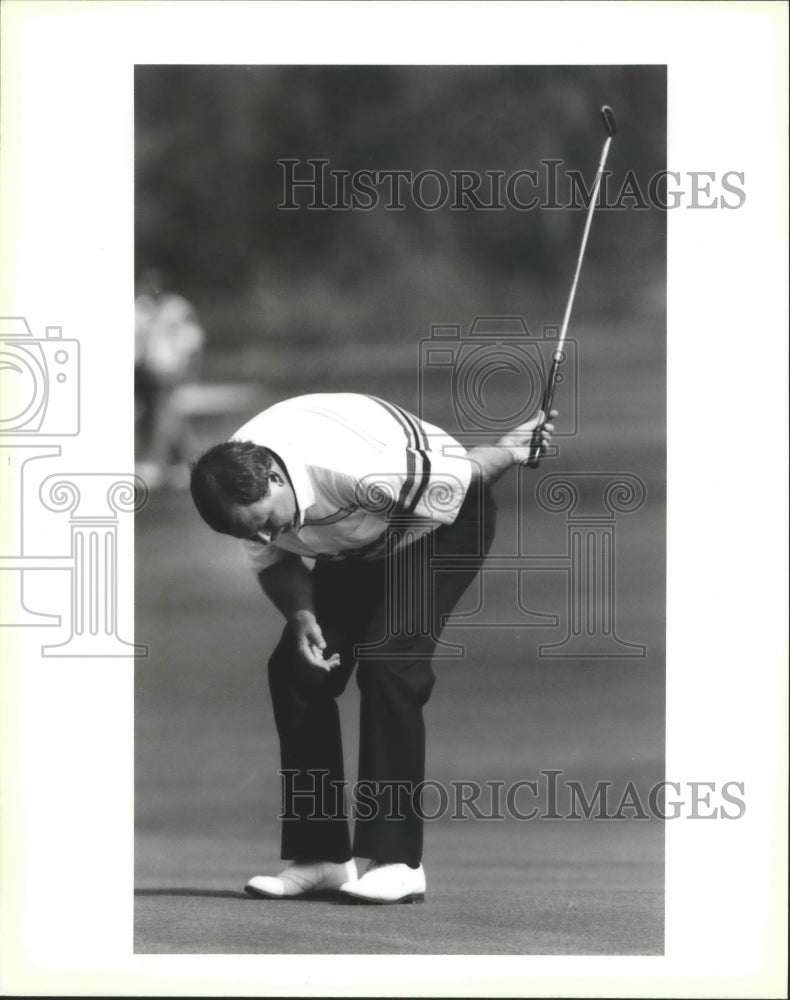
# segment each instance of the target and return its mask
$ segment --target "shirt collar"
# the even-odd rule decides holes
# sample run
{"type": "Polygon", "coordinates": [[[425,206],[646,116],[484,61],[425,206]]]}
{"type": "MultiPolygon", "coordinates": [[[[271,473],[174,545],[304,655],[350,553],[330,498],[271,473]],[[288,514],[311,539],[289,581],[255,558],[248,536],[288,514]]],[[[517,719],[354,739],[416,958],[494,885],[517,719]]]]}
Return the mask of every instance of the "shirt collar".
{"type": "Polygon", "coordinates": [[[264,446],[269,450],[283,470],[294,494],[296,509],[293,525],[296,529],[302,526],[307,509],[315,503],[315,495],[306,465],[293,457],[298,451],[294,448],[289,448],[288,442],[278,442],[278,450],[268,445],[264,446]],[[283,454],[290,456],[287,462],[282,458],[283,454]]]}

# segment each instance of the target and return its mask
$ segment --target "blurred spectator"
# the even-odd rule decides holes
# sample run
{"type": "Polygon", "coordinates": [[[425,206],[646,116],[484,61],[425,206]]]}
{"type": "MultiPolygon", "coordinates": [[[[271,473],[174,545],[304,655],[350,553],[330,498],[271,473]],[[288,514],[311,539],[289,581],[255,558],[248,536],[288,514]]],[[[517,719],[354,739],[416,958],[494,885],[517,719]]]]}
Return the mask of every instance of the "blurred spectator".
{"type": "Polygon", "coordinates": [[[194,309],[184,297],[166,289],[166,280],[159,270],[149,269],[140,276],[135,296],[135,423],[137,470],[151,489],[166,486],[185,489],[189,480],[187,461],[195,449],[190,428],[179,404],[178,391],[184,384],[197,380],[205,337],[194,309]]]}

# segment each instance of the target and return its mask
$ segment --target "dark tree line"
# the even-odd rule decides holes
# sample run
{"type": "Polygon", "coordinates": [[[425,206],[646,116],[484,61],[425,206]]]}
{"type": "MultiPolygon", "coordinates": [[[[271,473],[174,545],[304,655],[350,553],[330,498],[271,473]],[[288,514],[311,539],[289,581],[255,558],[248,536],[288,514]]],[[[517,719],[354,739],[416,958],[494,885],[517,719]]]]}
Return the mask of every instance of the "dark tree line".
{"type": "MultiPolygon", "coordinates": [[[[269,337],[385,337],[404,325],[440,320],[447,310],[520,311],[561,292],[568,283],[584,218],[579,210],[454,210],[449,206],[423,211],[407,198],[405,210],[388,210],[384,198],[370,211],[283,211],[283,159],[324,158],[337,170],[472,172],[499,171],[506,178],[522,169],[540,170],[536,194],[547,196],[542,160],[559,160],[591,181],[604,135],[597,114],[602,102],[615,106],[620,128],[610,159],[613,191],[629,169],[644,183],[666,164],[666,77],[663,67],[144,66],[136,73],[136,257],[138,270],[154,264],[167,272],[173,285],[193,299],[207,320],[210,337],[241,341],[262,329],[269,337]]],[[[621,265],[627,280],[609,284],[605,308],[629,308],[653,273],[663,278],[665,215],[656,209],[598,213],[585,279],[594,300],[599,276],[621,265]]]]}

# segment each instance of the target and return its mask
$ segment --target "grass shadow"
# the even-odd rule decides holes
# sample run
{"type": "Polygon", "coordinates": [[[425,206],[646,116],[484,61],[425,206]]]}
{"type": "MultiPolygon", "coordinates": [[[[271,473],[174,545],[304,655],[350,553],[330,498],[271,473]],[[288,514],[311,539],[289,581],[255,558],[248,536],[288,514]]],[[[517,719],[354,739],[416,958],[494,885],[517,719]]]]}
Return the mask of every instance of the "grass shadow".
{"type": "Polygon", "coordinates": [[[223,890],[216,890],[200,888],[172,888],[165,887],[161,888],[134,889],[134,897],[173,896],[215,898],[229,898],[245,900],[251,899],[243,891],[223,890]]]}

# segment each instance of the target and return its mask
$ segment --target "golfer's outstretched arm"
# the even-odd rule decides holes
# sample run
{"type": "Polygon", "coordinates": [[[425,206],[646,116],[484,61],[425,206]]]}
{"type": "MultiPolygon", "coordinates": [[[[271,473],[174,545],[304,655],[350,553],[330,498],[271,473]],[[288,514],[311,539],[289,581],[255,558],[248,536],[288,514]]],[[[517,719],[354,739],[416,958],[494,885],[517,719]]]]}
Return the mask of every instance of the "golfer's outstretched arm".
{"type": "MultiPolygon", "coordinates": [[[[506,434],[496,444],[473,447],[466,453],[473,465],[473,482],[475,478],[487,483],[494,483],[512,466],[528,460],[533,446],[533,436],[536,429],[540,427],[541,452],[548,447],[554,427],[552,423],[544,423],[545,417],[541,410],[536,417],[506,434]]],[[[557,416],[558,411],[552,409],[549,415],[552,419],[557,416]]]]}
{"type": "Polygon", "coordinates": [[[339,664],[339,657],[336,653],[328,660],[324,660],[323,651],[326,647],[321,629],[315,617],[313,587],[311,574],[300,557],[289,552],[281,560],[258,573],[258,579],[265,594],[285,617],[294,630],[298,652],[306,662],[313,666],[328,670],[339,664]]]}

